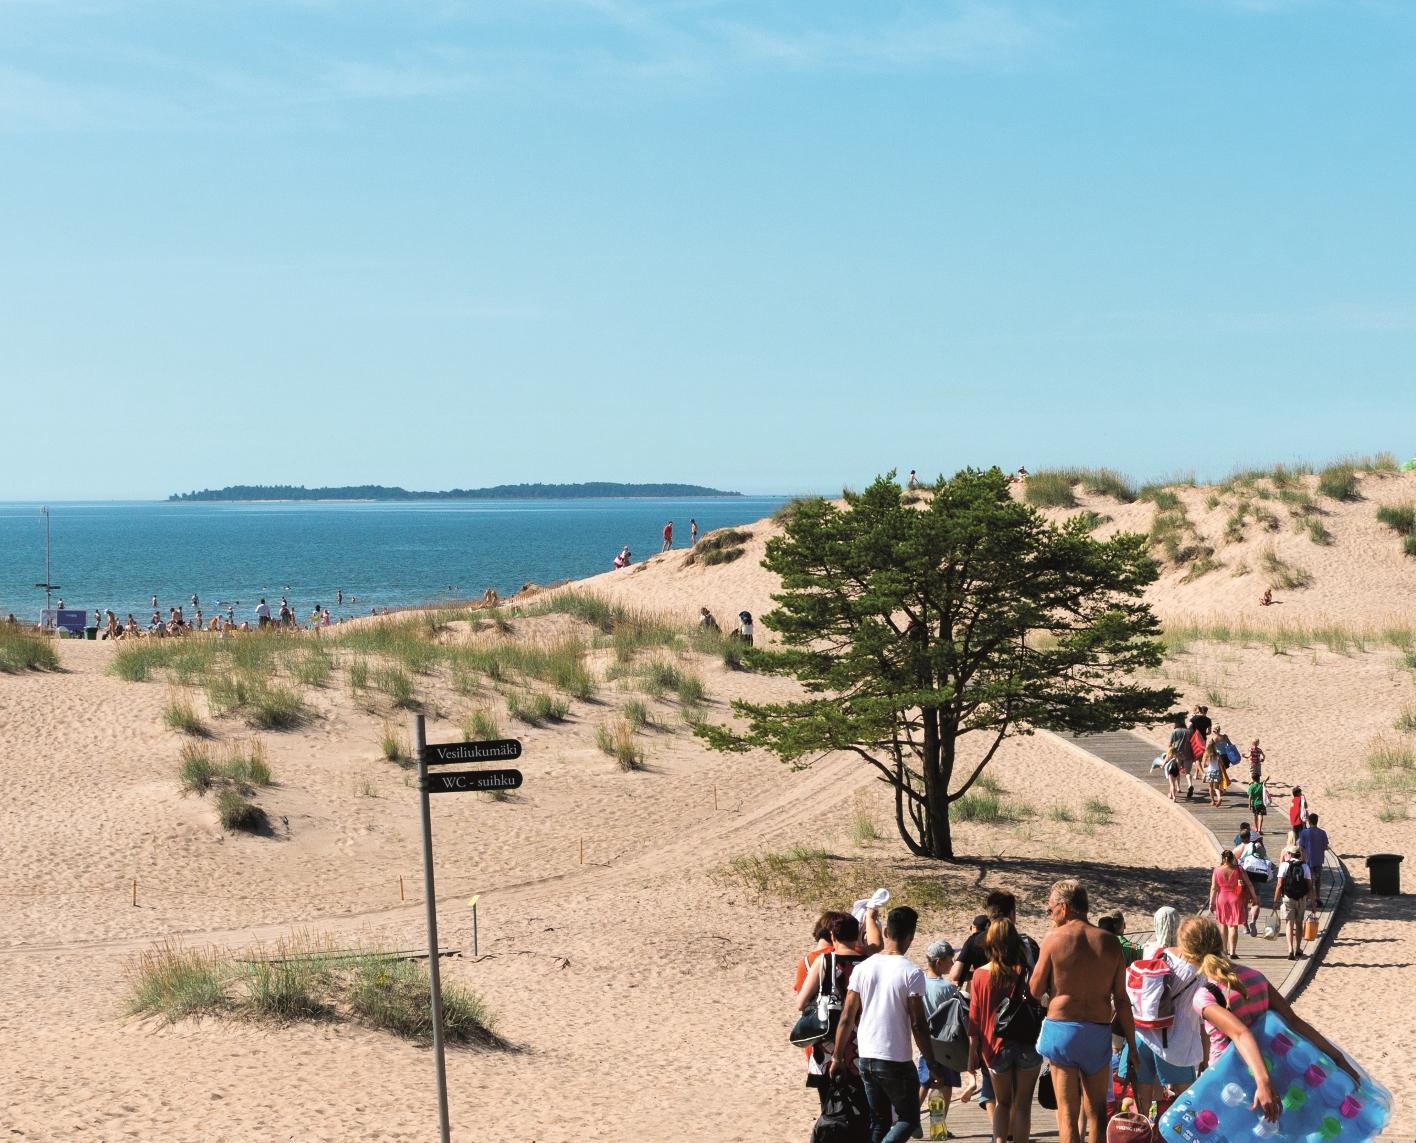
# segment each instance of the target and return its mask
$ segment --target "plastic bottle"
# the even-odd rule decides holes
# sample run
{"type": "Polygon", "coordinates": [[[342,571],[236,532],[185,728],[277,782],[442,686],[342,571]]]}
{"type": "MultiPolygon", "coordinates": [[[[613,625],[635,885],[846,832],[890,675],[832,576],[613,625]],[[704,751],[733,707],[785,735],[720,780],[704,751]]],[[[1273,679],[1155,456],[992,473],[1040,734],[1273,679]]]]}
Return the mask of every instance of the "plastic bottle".
{"type": "Polygon", "coordinates": [[[942,1094],[937,1091],[931,1090],[928,1101],[928,1133],[927,1138],[931,1140],[946,1140],[947,1134],[944,1100],[942,1094]]]}
{"type": "Polygon", "coordinates": [[[1153,1099],[1150,1104],[1148,1111],[1148,1117],[1154,1125],[1157,1121],[1159,1112],[1158,1101],[1153,1099]]]}

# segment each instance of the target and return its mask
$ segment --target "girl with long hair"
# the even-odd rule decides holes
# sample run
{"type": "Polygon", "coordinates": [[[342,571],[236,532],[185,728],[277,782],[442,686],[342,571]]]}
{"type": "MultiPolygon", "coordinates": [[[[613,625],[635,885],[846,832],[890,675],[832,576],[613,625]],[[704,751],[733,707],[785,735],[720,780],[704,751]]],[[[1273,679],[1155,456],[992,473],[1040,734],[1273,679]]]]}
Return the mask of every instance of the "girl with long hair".
{"type": "Polygon", "coordinates": [[[993,1143],[1003,1143],[1011,1137],[1015,1143],[1027,1143],[1030,1136],[1032,1100],[1042,1061],[1035,1044],[1024,1044],[1005,1039],[996,1029],[1000,1006],[1012,996],[1028,996],[1023,943],[1011,919],[992,920],[985,933],[984,949],[990,961],[975,971],[971,980],[969,1016],[970,1048],[969,1071],[977,1070],[980,1062],[989,1069],[995,1097],[991,1109],[993,1143]]]}
{"type": "Polygon", "coordinates": [[[1182,958],[1200,971],[1204,985],[1193,992],[1192,1003],[1201,1016],[1209,1041],[1209,1062],[1211,1066],[1233,1044],[1256,1080],[1256,1092],[1251,1108],[1276,1121],[1280,1106],[1257,1041],[1250,1029],[1270,1008],[1293,1029],[1330,1057],[1359,1084],[1360,1076],[1341,1052],[1319,1032],[1299,1016],[1279,990],[1271,989],[1260,971],[1232,960],[1225,953],[1220,928],[1210,919],[1191,916],[1179,928],[1177,949],[1182,958]]]}

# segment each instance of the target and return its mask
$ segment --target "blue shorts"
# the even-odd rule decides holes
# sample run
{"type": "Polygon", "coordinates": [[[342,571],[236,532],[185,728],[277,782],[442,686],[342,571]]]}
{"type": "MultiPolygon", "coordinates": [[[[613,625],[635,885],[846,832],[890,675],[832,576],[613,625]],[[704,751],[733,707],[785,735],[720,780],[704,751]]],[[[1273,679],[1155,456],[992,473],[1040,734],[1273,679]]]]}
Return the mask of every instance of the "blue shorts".
{"type": "MultiPolygon", "coordinates": [[[[1175,1065],[1168,1062],[1145,1040],[1137,1038],[1137,1082],[1144,1084],[1161,1084],[1173,1087],[1190,1085],[1196,1081],[1197,1072],[1194,1066],[1175,1065]]],[[[1128,1071],[1127,1062],[1130,1048],[1123,1048],[1121,1069],[1122,1075],[1128,1071]]]]}
{"type": "Polygon", "coordinates": [[[1111,1030],[1109,1024],[1056,1020],[1048,1018],[1043,1021],[1038,1043],[1038,1052],[1055,1066],[1077,1068],[1083,1075],[1090,1076],[1109,1066],[1111,1058],[1111,1030]]]}

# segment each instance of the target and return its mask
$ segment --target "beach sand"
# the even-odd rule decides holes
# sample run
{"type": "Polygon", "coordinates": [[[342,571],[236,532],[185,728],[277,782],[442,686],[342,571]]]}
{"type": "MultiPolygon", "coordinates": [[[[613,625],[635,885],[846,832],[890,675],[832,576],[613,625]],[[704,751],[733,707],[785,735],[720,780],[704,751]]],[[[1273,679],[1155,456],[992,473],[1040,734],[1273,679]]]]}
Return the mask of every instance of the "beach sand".
{"type": "MultiPolygon", "coordinates": [[[[559,726],[500,725],[523,740],[525,785],[504,802],[474,794],[433,800],[442,941],[470,953],[469,896],[479,894],[480,957],[444,959],[444,978],[476,989],[515,1051],[447,1053],[454,1139],[621,1140],[642,1135],[753,1142],[805,1138],[815,1114],[799,1054],[788,1047],[791,973],[818,903],[761,896],[726,870],[732,859],[811,846],[829,850],[841,889],[863,897],[880,879],[937,878],[942,888],[919,937],[961,940],[986,888],[1005,884],[1021,892],[1023,930],[1042,934],[1041,903],[1051,879],[1075,871],[1094,884],[1097,908],[1122,907],[1138,931],[1158,904],[1197,908],[1209,865],[1205,846],[1163,802],[1044,734],[1009,741],[991,769],[1015,815],[1005,825],[960,824],[955,845],[970,860],[944,869],[910,858],[895,836],[886,792],[862,763],[837,755],[795,772],[766,754],[714,755],[690,735],[674,702],[656,701],[645,770],[625,773],[595,746],[596,727],[634,695],[608,682],[559,726]],[[1088,825],[1087,802],[1100,799],[1112,812],[1088,825]],[[856,840],[865,817],[880,836],[856,840]]],[[[124,1016],[132,958],[162,939],[237,949],[304,931],[338,945],[424,946],[416,792],[408,773],[379,755],[385,724],[406,729],[409,715],[351,695],[341,675],[307,695],[318,716],[298,731],[261,733],[278,785],[259,796],[275,827],[269,838],[222,833],[208,799],[181,795],[176,774],[182,736],[163,727],[167,682],[125,683],[107,673],[111,644],[61,643],[62,672],[0,675],[0,778],[8,795],[5,866],[0,873],[0,1052],[8,1064],[0,1121],[14,1139],[270,1140],[427,1139],[436,1130],[432,1060],[428,1050],[345,1022],[275,1025],[211,1018],[168,1026],[124,1016]]],[[[1261,736],[1272,776],[1302,783],[1342,855],[1411,849],[1411,823],[1380,820],[1381,803],[1343,788],[1361,776],[1368,743],[1416,700],[1416,676],[1389,645],[1341,654],[1194,642],[1163,670],[1190,703],[1220,692],[1211,712],[1241,745],[1261,736]]],[[[1416,946],[1409,898],[1371,897],[1360,855],[1348,860],[1358,887],[1329,959],[1299,1001],[1300,1011],[1347,1047],[1398,1095],[1394,1136],[1416,1133],[1406,1097],[1416,1092],[1416,946]]],[[[1392,534],[1365,525],[1369,502],[1332,513],[1333,546],[1300,550],[1316,578],[1283,621],[1375,625],[1399,622],[1408,566],[1388,559],[1392,534]]],[[[684,549],[577,586],[690,623],[704,604],[729,628],[739,610],[768,611],[775,582],[758,564],[773,525],[761,522],[736,563],[683,567],[684,549]]],[[[1277,620],[1254,606],[1255,584],[1220,571],[1185,585],[1169,574],[1152,593],[1170,618],[1277,620]]],[[[786,698],[794,685],[689,656],[709,692],[708,718],[727,720],[729,698],[786,698]]],[[[490,691],[470,698],[426,679],[430,741],[456,740],[471,709],[502,702],[490,691]]],[[[516,639],[552,639],[572,623],[558,615],[516,621],[516,639]]],[[[1107,504],[1106,512],[1142,528],[1148,506],[1107,504]]],[[[1393,477],[1376,491],[1410,499],[1416,480],[1393,477]]],[[[231,719],[216,719],[220,741],[251,734],[231,719]]]]}

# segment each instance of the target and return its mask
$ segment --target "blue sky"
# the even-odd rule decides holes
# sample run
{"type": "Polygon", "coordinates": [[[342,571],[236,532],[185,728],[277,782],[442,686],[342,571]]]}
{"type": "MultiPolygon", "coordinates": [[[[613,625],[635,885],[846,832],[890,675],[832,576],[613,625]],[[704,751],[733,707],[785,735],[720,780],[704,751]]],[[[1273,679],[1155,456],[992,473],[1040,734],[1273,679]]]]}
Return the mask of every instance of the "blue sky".
{"type": "Polygon", "coordinates": [[[0,454],[0,498],[146,497],[235,482],[384,483],[433,488],[531,480],[684,480],[758,491],[828,490],[895,466],[931,474],[968,464],[1106,463],[1141,476],[1384,449],[1416,455],[1416,116],[1416,5],[1398,0],[1118,0],[1112,3],[777,3],[611,0],[200,3],[0,0],[0,386],[8,421],[0,454]]]}

